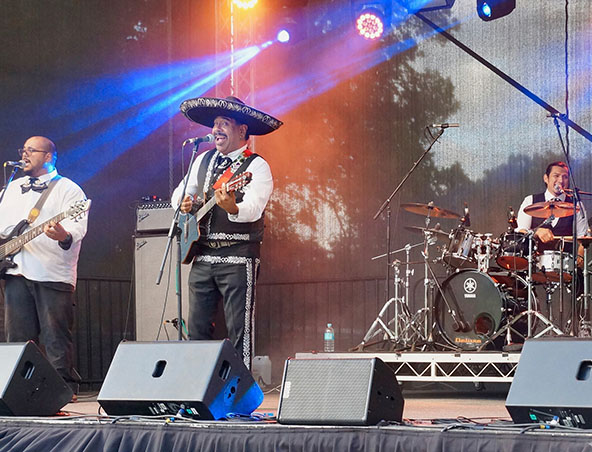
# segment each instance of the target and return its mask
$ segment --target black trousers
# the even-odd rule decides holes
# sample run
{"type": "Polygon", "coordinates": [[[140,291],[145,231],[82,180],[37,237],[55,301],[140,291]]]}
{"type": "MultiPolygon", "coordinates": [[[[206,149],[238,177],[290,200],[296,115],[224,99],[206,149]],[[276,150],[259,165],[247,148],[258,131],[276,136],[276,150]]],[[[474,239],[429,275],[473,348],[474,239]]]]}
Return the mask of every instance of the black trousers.
{"type": "Polygon", "coordinates": [[[215,317],[219,301],[222,297],[225,320],[230,340],[242,357],[246,366],[250,370],[254,349],[254,332],[255,290],[259,259],[254,257],[236,257],[207,255],[196,258],[189,275],[189,317],[188,321],[189,339],[194,340],[209,340],[213,339],[215,317]]]}
{"type": "Polygon", "coordinates": [[[74,367],[74,352],[72,331],[74,319],[74,292],[56,289],[47,284],[32,281],[20,276],[6,276],[5,289],[5,321],[7,342],[25,342],[32,340],[44,346],[46,357],[66,382],[79,382],[80,378],[74,367]]]}

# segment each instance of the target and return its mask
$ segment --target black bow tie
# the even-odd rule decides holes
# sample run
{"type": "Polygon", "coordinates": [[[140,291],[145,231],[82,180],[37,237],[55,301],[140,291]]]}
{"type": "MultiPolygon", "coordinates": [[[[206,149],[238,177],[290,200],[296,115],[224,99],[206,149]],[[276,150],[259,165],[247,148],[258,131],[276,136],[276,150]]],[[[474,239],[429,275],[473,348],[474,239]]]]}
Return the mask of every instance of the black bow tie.
{"type": "Polygon", "coordinates": [[[32,190],[37,192],[41,192],[47,188],[48,187],[47,182],[41,183],[40,183],[38,178],[34,177],[31,177],[27,183],[21,185],[21,189],[23,194],[27,192],[32,189],[32,190]]]}
{"type": "Polygon", "coordinates": [[[216,163],[216,167],[220,169],[225,169],[230,166],[233,160],[231,158],[220,155],[217,159],[216,163]]]}

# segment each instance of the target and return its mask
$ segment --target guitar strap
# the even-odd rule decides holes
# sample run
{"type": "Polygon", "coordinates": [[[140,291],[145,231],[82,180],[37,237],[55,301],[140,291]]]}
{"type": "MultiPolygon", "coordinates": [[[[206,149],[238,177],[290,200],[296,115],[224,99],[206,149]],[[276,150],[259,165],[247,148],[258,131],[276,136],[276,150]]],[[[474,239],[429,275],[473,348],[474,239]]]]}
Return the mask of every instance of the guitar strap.
{"type": "Polygon", "coordinates": [[[38,217],[41,209],[46,200],[53,188],[61,177],[60,175],[56,175],[48,184],[48,187],[43,191],[40,197],[35,205],[29,213],[27,220],[28,224],[32,224],[38,217]]]}

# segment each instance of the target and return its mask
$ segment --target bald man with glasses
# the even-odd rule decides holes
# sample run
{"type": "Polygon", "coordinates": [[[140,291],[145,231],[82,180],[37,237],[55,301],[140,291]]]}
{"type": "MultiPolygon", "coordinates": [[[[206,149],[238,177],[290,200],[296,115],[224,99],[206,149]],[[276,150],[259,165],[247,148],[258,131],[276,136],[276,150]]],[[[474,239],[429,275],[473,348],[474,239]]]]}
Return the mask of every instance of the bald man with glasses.
{"type": "MultiPolygon", "coordinates": [[[[83,215],[75,220],[67,218],[58,223],[52,221],[45,226],[42,234],[29,241],[9,260],[3,260],[1,269],[5,283],[5,328],[8,342],[24,342],[32,340],[43,346],[48,359],[76,394],[80,378],[74,366],[73,342],[74,292],[76,284],[78,259],[82,240],[87,230],[87,214],[83,215]]],[[[83,190],[71,180],[59,175],[56,168],[57,154],[56,146],[49,138],[33,135],[18,152],[22,161],[24,176],[13,180],[3,191],[0,204],[0,233],[5,237],[13,238],[69,210],[74,203],[87,199],[83,190]],[[36,216],[32,212],[46,190],[50,191],[36,216]]]]}

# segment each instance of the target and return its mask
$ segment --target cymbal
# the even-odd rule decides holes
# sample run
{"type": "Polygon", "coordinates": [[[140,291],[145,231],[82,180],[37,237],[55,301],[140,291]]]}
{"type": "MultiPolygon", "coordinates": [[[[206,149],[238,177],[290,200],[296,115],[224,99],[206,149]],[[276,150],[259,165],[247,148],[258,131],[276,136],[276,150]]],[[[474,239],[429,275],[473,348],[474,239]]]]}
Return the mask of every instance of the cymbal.
{"type": "Polygon", "coordinates": [[[424,231],[430,233],[434,235],[438,238],[444,239],[448,239],[449,235],[449,233],[444,231],[440,229],[437,229],[425,228],[417,226],[405,226],[405,229],[412,232],[420,233],[424,234],[424,231]]]}
{"type": "MultiPolygon", "coordinates": [[[[552,214],[557,218],[572,216],[573,214],[573,206],[570,202],[552,201],[544,202],[535,203],[525,208],[524,211],[528,215],[539,218],[548,218],[552,214]]],[[[579,205],[576,210],[579,211],[579,205]]]]}
{"type": "Polygon", "coordinates": [[[416,203],[405,203],[400,206],[405,210],[409,212],[425,216],[429,215],[433,217],[456,219],[460,218],[460,215],[454,212],[428,204],[416,203]]]}

